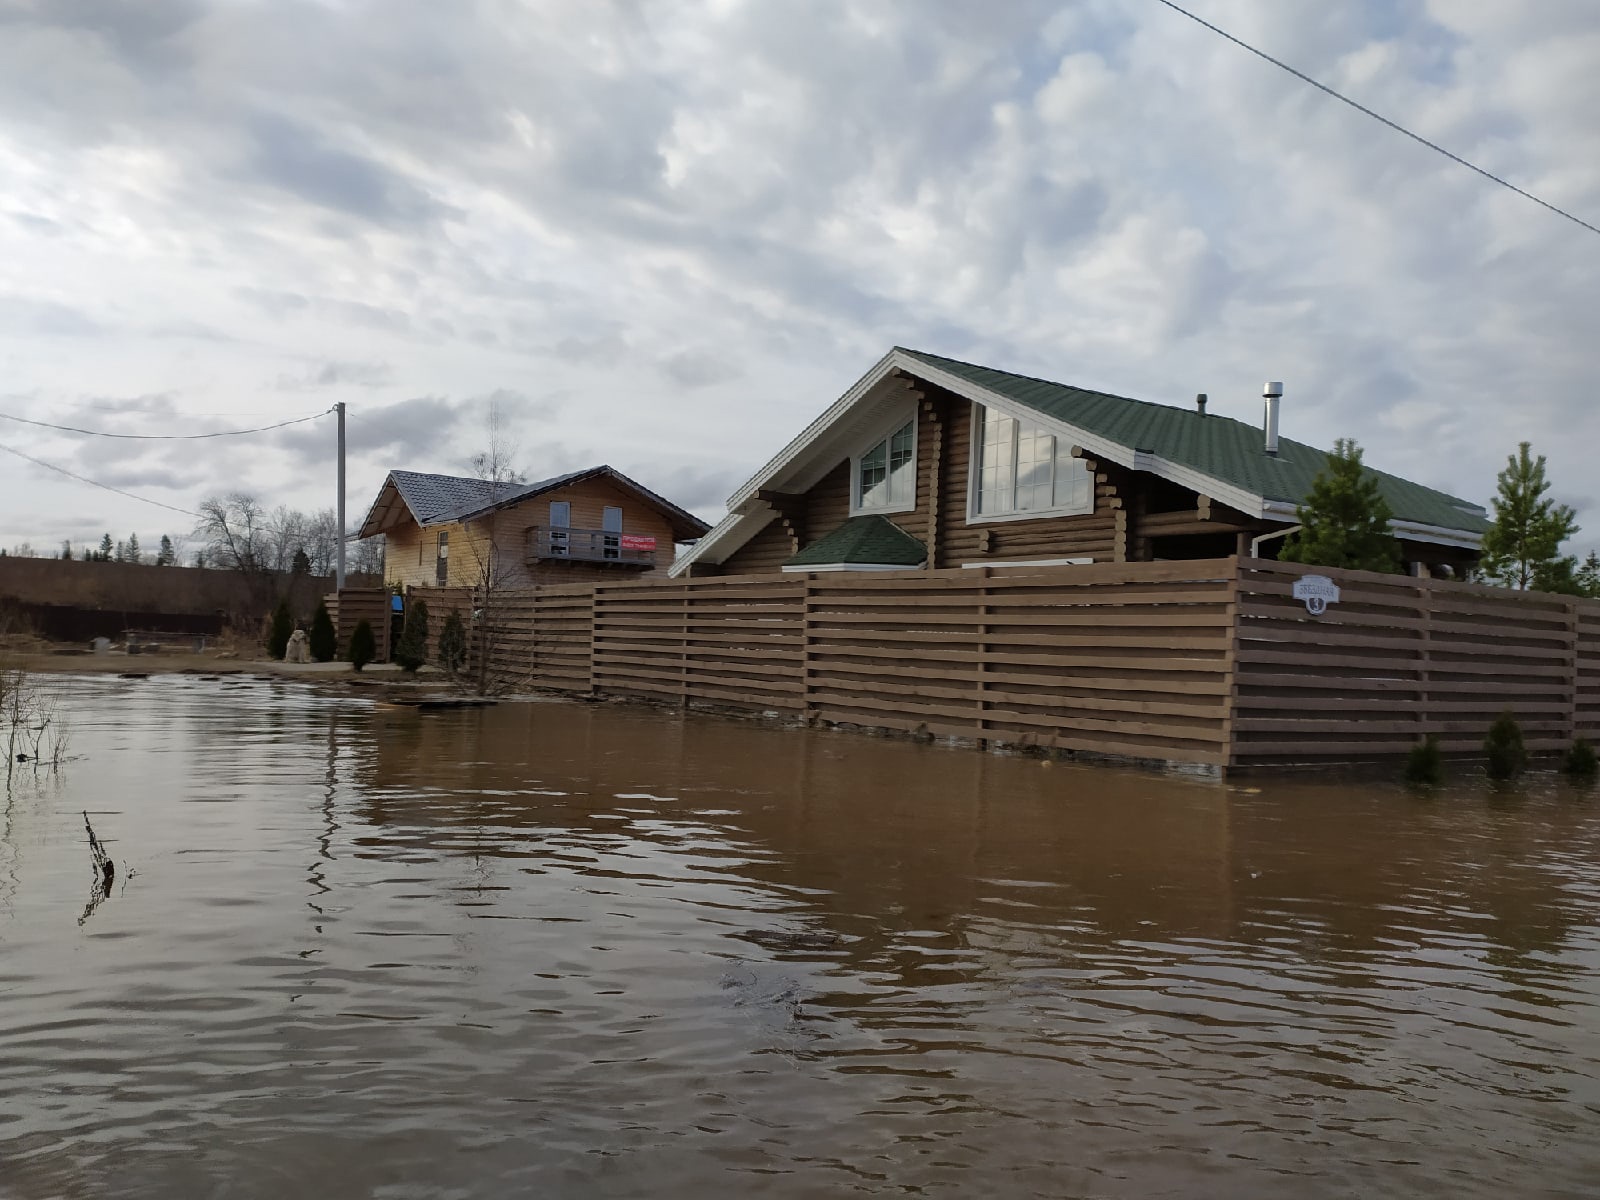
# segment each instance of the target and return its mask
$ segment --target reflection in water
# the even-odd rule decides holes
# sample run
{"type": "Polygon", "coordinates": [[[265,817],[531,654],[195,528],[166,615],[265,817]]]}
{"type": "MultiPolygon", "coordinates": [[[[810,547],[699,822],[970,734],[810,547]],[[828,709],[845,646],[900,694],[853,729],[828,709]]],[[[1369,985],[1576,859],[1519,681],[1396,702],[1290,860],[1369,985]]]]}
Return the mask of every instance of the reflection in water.
{"type": "Polygon", "coordinates": [[[1386,786],[1264,784],[1255,789],[615,707],[557,703],[425,715],[321,697],[278,682],[84,681],[72,692],[82,760],[49,799],[8,810],[0,835],[10,900],[0,919],[0,1157],[18,1194],[643,1195],[913,1191],[1003,1195],[1582,1194],[1598,1173],[1589,1130],[1599,1110],[1600,804],[1552,783],[1511,805],[1470,787],[1429,801],[1386,786]],[[139,882],[81,931],[60,922],[58,899],[83,881],[76,806],[106,809],[139,882]]]}

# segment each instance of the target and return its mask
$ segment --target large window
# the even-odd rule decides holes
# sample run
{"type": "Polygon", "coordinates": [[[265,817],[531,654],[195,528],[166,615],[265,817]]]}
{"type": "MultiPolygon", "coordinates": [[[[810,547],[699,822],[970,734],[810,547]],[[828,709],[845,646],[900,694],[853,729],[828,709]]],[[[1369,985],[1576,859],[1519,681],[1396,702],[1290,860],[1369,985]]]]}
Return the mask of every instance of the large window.
{"type": "Polygon", "coordinates": [[[853,499],[856,510],[903,510],[913,508],[915,500],[915,421],[910,420],[864,451],[856,460],[853,499]]]}
{"type": "Polygon", "coordinates": [[[978,408],[972,518],[1050,514],[1079,514],[1093,511],[1093,483],[1083,463],[1071,456],[1070,447],[1054,435],[989,408],[978,408]]]}

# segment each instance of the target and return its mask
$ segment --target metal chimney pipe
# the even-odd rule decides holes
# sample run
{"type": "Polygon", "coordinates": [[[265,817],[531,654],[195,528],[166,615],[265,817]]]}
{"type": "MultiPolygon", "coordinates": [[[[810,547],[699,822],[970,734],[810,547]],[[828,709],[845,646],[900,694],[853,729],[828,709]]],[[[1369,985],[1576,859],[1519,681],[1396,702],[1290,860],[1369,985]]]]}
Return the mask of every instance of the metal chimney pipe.
{"type": "Polygon", "coordinates": [[[1269,381],[1264,386],[1263,392],[1264,402],[1264,450],[1269,455],[1276,456],[1279,448],[1279,408],[1283,390],[1283,383],[1276,381],[1269,381]]]}
{"type": "Polygon", "coordinates": [[[1199,393],[1196,397],[1196,406],[1198,412],[1202,417],[1206,415],[1208,398],[1206,393],[1199,393]]]}

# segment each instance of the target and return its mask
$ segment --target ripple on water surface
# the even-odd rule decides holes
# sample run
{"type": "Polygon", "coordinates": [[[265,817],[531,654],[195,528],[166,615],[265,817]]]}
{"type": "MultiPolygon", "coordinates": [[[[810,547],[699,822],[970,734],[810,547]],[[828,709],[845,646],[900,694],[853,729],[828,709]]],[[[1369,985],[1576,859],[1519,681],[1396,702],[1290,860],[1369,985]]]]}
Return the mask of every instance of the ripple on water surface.
{"type": "Polygon", "coordinates": [[[1466,788],[1426,801],[1389,787],[1262,784],[1260,790],[851,737],[560,702],[419,715],[265,681],[169,679],[72,681],[76,760],[58,776],[15,780],[0,826],[0,1194],[174,1196],[824,1195],[875,1192],[1064,1196],[1586,1195],[1600,1174],[1592,1132],[1600,1118],[1600,800],[1547,781],[1507,796],[1466,788]],[[110,897],[92,894],[83,810],[120,868],[110,897]]]}

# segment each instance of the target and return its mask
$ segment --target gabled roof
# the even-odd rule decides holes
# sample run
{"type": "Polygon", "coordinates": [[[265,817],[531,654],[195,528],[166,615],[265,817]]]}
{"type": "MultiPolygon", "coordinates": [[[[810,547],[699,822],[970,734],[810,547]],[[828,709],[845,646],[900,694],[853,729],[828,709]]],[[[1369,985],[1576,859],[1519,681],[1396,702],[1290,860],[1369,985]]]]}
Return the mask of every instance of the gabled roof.
{"type": "Polygon", "coordinates": [[[475,478],[394,470],[389,473],[360,530],[359,537],[369,537],[394,527],[404,512],[424,528],[483,517],[490,511],[507,508],[555,490],[589,479],[603,478],[634,494],[661,513],[672,526],[675,541],[698,538],[710,528],[705,522],[608,465],[601,465],[531,483],[493,483],[475,478]]]}
{"type": "Polygon", "coordinates": [[[881,515],[872,514],[850,518],[837,529],[812,543],[786,562],[785,567],[850,564],[918,567],[928,558],[924,543],[881,515]]]}
{"type": "MultiPolygon", "coordinates": [[[[1265,454],[1261,428],[1231,418],[1096,392],[905,349],[910,358],[968,381],[1037,412],[1099,435],[1111,441],[1180,464],[1265,499],[1293,505],[1304,498],[1329,459],[1324,450],[1281,437],[1277,456],[1265,454]]],[[[1481,508],[1471,502],[1368,467],[1396,519],[1480,533],[1489,528],[1481,508]]]]}
{"type": "MultiPolygon", "coordinates": [[[[891,401],[886,382],[898,375],[913,377],[1046,429],[1097,458],[1173,481],[1256,518],[1289,525],[1295,518],[1295,508],[1329,460],[1326,451],[1281,437],[1277,456],[1265,454],[1260,428],[1231,418],[1093,391],[896,347],[729,498],[729,514],[687,554],[676,560],[670,573],[678,576],[694,561],[721,562],[771,520],[774,513],[756,496],[759,491],[803,491],[852,450],[848,442],[866,433],[891,401]]],[[[1368,467],[1395,516],[1391,526],[1398,537],[1476,550],[1489,523],[1480,505],[1368,467]]]]}

